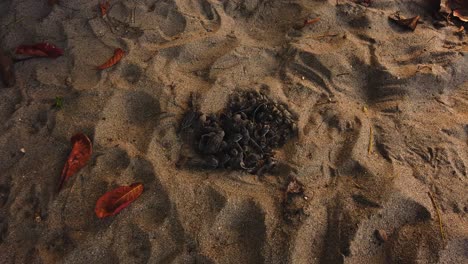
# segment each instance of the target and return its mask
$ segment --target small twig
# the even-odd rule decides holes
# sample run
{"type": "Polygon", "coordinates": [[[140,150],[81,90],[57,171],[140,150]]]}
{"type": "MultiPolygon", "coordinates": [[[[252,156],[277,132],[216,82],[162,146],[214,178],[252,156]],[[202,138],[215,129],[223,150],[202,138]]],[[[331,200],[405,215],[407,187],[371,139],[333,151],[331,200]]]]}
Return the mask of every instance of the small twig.
{"type": "Polygon", "coordinates": [[[318,127],[317,126],[316,132],[318,132],[323,124],[324,124],[327,119],[326,117],[325,120],[324,118],[318,127]]]}
{"type": "Polygon", "coordinates": [[[16,19],[16,15],[14,21],[11,22],[4,25],[1,25],[0,28],[6,28],[6,30],[1,34],[0,35],[0,39],[3,39],[5,35],[9,33],[10,29],[7,27],[14,25],[15,25],[23,21],[24,19],[25,21],[25,17],[21,17],[20,19],[16,19]]]}
{"type": "Polygon", "coordinates": [[[433,99],[439,103],[443,105],[448,106],[450,107],[451,106],[441,100],[439,97],[434,97],[433,99]]]}
{"type": "Polygon", "coordinates": [[[350,75],[350,73],[346,73],[348,72],[344,73],[341,73],[336,75],[336,77],[337,77],[345,75],[350,75]]]}
{"type": "Polygon", "coordinates": [[[16,63],[26,61],[32,59],[47,58],[45,57],[28,57],[24,58],[13,58],[13,62],[16,63]]]}
{"type": "Polygon", "coordinates": [[[356,188],[363,190],[366,190],[366,188],[358,184],[353,180],[352,181],[352,182],[356,188]]]}
{"type": "Polygon", "coordinates": [[[237,62],[232,65],[225,67],[213,67],[210,69],[223,70],[230,69],[239,65],[240,63],[239,61],[237,62]]]}
{"type": "Polygon", "coordinates": [[[25,18],[26,17],[22,17],[18,19],[15,18],[15,20],[6,24],[2,25],[1,24],[1,28],[8,27],[8,26],[16,24],[22,22],[25,18]]]}
{"type": "Polygon", "coordinates": [[[337,103],[338,102],[330,99],[328,101],[324,102],[317,103],[313,106],[316,107],[314,106],[319,106],[329,104],[337,103]]]}
{"type": "Polygon", "coordinates": [[[303,28],[304,26],[305,28],[305,26],[313,24],[319,21],[320,21],[320,17],[316,17],[318,18],[310,19],[306,19],[304,22],[303,28]]]}
{"type": "Polygon", "coordinates": [[[319,39],[327,37],[335,37],[339,35],[338,33],[335,34],[333,33],[329,34],[325,34],[314,36],[306,37],[306,39],[312,38],[315,39],[319,39]]]}
{"type": "Polygon", "coordinates": [[[435,202],[435,200],[431,192],[429,191],[428,190],[428,194],[431,200],[433,206],[436,212],[439,224],[440,232],[442,240],[442,241],[445,245],[445,235],[443,230],[443,226],[441,216],[437,206],[435,202]]]}
{"type": "Polygon", "coordinates": [[[369,139],[368,150],[368,154],[371,154],[373,146],[373,128],[371,124],[370,127],[370,132],[369,139]]]}
{"type": "Polygon", "coordinates": [[[438,37],[434,36],[428,40],[427,43],[433,42],[431,41],[434,39],[438,37]]]}

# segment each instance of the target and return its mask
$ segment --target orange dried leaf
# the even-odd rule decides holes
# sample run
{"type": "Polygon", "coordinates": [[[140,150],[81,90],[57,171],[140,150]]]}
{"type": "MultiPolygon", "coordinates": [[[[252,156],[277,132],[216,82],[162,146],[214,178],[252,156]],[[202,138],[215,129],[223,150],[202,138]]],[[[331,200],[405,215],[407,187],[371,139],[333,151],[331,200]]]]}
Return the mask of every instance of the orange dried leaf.
{"type": "Polygon", "coordinates": [[[103,17],[107,14],[108,8],[109,10],[110,5],[109,1],[105,1],[104,3],[99,3],[99,7],[101,12],[102,17],[103,17]]]}
{"type": "Polygon", "coordinates": [[[92,153],[92,144],[90,139],[85,135],[81,133],[78,133],[71,138],[72,150],[62,171],[60,182],[59,186],[58,191],[60,191],[64,183],[73,175],[86,165],[90,158],[92,153]]]}
{"type": "Polygon", "coordinates": [[[113,57],[112,57],[106,62],[100,66],[97,68],[101,70],[111,67],[116,64],[122,59],[125,54],[125,53],[122,49],[118,48],[116,49],[115,49],[113,57]]]}
{"type": "Polygon", "coordinates": [[[141,195],[144,189],[143,184],[139,183],[135,183],[129,186],[121,186],[111,191],[106,193],[98,199],[95,209],[96,216],[99,218],[103,218],[109,216],[115,215],[128,206],[141,195]]]}

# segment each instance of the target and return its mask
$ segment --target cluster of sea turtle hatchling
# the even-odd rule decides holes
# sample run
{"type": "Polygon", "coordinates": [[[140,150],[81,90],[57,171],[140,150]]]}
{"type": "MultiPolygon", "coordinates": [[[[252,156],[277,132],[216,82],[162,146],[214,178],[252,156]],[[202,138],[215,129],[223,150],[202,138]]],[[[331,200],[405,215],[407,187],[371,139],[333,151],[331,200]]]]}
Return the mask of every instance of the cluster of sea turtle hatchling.
{"type": "Polygon", "coordinates": [[[189,110],[185,114],[180,127],[180,133],[184,135],[186,142],[193,147],[196,157],[184,157],[179,160],[178,165],[208,169],[225,169],[244,170],[250,173],[261,175],[274,167],[277,162],[274,156],[274,149],[278,148],[285,144],[288,140],[297,135],[297,117],[289,111],[287,105],[274,101],[264,94],[254,91],[237,92],[231,96],[225,109],[217,114],[205,114],[200,111],[198,106],[194,102],[194,94],[192,97],[189,110]]]}

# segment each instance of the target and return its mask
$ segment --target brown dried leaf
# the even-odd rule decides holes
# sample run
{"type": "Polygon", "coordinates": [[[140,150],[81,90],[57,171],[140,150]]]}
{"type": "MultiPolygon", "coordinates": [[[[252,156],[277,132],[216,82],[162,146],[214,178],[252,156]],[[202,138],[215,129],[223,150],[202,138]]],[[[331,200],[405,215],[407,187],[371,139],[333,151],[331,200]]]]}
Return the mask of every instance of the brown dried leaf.
{"type": "Polygon", "coordinates": [[[420,16],[416,16],[411,18],[405,18],[401,16],[397,13],[396,13],[389,16],[389,19],[399,25],[405,27],[414,31],[416,29],[420,16]]]}
{"type": "Polygon", "coordinates": [[[453,15],[456,17],[457,17],[461,20],[465,22],[468,22],[468,8],[466,9],[458,9],[453,11],[453,15]]]}
{"type": "Polygon", "coordinates": [[[441,0],[440,3],[440,12],[446,13],[447,14],[451,14],[453,11],[453,16],[457,17],[461,20],[465,22],[468,22],[468,1],[466,0],[441,0]]]}

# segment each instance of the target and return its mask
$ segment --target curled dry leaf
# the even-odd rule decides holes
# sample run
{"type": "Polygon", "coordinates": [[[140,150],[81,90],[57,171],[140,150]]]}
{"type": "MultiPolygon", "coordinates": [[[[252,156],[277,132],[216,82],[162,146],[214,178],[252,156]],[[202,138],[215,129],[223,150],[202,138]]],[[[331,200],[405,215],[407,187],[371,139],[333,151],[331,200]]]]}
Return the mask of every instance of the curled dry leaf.
{"type": "Polygon", "coordinates": [[[111,191],[106,193],[98,199],[95,209],[96,216],[99,218],[103,218],[109,216],[115,215],[128,206],[141,195],[144,189],[143,184],[139,183],[135,183],[129,186],[121,186],[111,191]]]}
{"type": "Polygon", "coordinates": [[[118,48],[116,48],[114,52],[114,53],[113,57],[112,57],[106,62],[100,66],[97,68],[101,70],[111,67],[116,64],[122,59],[125,54],[125,53],[122,49],[118,48]]]}
{"type": "Polygon", "coordinates": [[[110,6],[110,5],[109,1],[104,1],[106,2],[99,3],[99,6],[102,17],[104,17],[107,13],[110,6]]]}
{"type": "Polygon", "coordinates": [[[53,44],[46,42],[42,42],[44,43],[39,43],[32,45],[21,45],[16,48],[15,52],[16,54],[33,56],[34,57],[47,57],[56,58],[63,55],[63,50],[57,47],[53,44]]]}
{"type": "Polygon", "coordinates": [[[389,16],[389,18],[392,22],[393,21],[399,25],[405,27],[414,31],[416,29],[420,16],[416,16],[411,18],[405,18],[399,15],[399,13],[395,13],[395,14],[389,16]]]}
{"type": "Polygon", "coordinates": [[[60,191],[65,181],[77,172],[86,165],[90,158],[92,153],[92,144],[90,139],[85,135],[81,133],[74,135],[71,139],[72,146],[72,150],[62,171],[60,182],[58,190],[60,191]]]}
{"type": "Polygon", "coordinates": [[[461,20],[465,22],[468,22],[468,1],[466,0],[441,0],[440,3],[440,10],[441,12],[449,14],[453,12],[453,16],[457,17],[461,20]]]}
{"type": "Polygon", "coordinates": [[[10,57],[6,55],[0,49],[0,77],[6,87],[10,87],[15,85],[16,80],[15,79],[13,68],[13,61],[10,57]]]}
{"type": "Polygon", "coordinates": [[[468,22],[468,8],[466,9],[458,9],[453,11],[453,15],[456,17],[457,17],[461,20],[465,22],[468,22]]]}
{"type": "Polygon", "coordinates": [[[457,33],[461,33],[465,30],[464,26],[460,26],[460,28],[459,28],[454,32],[457,33]]]}

